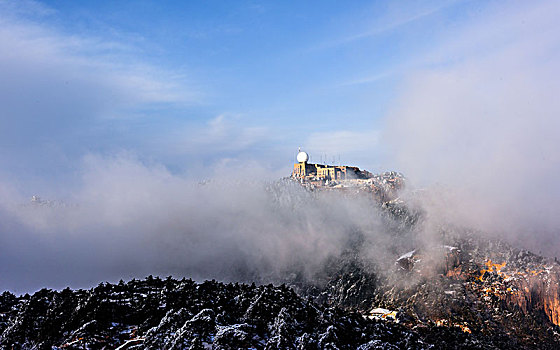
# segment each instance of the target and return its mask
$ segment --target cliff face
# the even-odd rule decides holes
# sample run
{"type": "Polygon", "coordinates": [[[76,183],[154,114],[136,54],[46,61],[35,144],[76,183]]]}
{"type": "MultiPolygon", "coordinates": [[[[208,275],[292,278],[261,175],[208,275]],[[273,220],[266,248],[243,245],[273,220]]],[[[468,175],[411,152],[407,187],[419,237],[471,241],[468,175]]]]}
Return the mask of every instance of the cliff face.
{"type": "Polygon", "coordinates": [[[400,316],[404,324],[414,327],[425,325],[457,328],[469,333],[481,334],[496,339],[514,338],[517,346],[523,348],[554,348],[560,345],[559,331],[560,267],[554,260],[540,257],[529,252],[514,249],[502,243],[486,241],[480,238],[472,238],[456,241],[454,246],[444,246],[431,251],[414,251],[397,260],[394,275],[379,284],[372,304],[400,311],[400,316]],[[430,256],[441,256],[434,267],[434,259],[426,259],[430,256]]]}
{"type": "Polygon", "coordinates": [[[491,294],[503,301],[511,308],[519,308],[525,313],[545,314],[550,322],[558,326],[560,310],[559,306],[560,292],[559,286],[560,280],[560,265],[554,260],[540,257],[529,252],[516,250],[509,247],[502,246],[502,250],[498,249],[488,254],[470,254],[469,258],[472,260],[469,271],[468,280],[474,280],[472,284],[487,295],[491,294]],[[476,271],[476,267],[480,267],[479,272],[476,271]]]}
{"type": "Polygon", "coordinates": [[[536,311],[542,311],[553,324],[560,325],[560,291],[559,287],[560,279],[560,269],[557,264],[549,261],[548,264],[539,264],[528,269],[517,269],[510,271],[512,269],[506,269],[507,272],[495,272],[503,278],[499,280],[506,290],[502,297],[508,304],[512,304],[517,306],[525,312],[536,311]]]}

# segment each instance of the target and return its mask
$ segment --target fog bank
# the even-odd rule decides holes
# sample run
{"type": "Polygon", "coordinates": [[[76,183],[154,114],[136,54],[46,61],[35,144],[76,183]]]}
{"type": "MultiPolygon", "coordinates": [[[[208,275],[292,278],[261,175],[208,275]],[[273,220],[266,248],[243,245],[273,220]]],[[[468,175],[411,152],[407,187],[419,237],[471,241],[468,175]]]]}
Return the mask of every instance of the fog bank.
{"type": "MultiPolygon", "coordinates": [[[[16,291],[32,291],[39,288],[87,287],[103,281],[145,277],[149,274],[204,279],[214,278],[229,280],[270,280],[294,271],[310,276],[321,268],[328,258],[340,254],[352,234],[360,232],[369,243],[372,263],[383,260],[394,241],[369,198],[343,196],[338,193],[310,192],[292,181],[270,182],[244,179],[247,173],[230,174],[227,178],[216,175],[203,182],[172,174],[157,164],[147,165],[131,156],[87,156],[82,165],[82,183],[65,202],[43,200],[32,202],[4,182],[0,206],[0,265],[2,269],[1,289],[16,291]]],[[[260,169],[248,167],[242,169],[255,175],[260,169]]]]}
{"type": "Polygon", "coordinates": [[[551,3],[540,3],[489,14],[485,20],[459,33],[429,59],[437,62],[447,58],[447,66],[432,69],[426,68],[411,75],[403,84],[403,92],[388,118],[384,136],[385,144],[392,150],[391,157],[399,169],[420,187],[437,186],[440,198],[432,202],[433,216],[483,230],[521,245],[551,255],[560,254],[558,235],[560,231],[560,185],[558,181],[560,174],[560,101],[557,96],[560,89],[560,37],[555,29],[560,7],[551,3]],[[463,57],[453,61],[451,57],[463,57]]]}

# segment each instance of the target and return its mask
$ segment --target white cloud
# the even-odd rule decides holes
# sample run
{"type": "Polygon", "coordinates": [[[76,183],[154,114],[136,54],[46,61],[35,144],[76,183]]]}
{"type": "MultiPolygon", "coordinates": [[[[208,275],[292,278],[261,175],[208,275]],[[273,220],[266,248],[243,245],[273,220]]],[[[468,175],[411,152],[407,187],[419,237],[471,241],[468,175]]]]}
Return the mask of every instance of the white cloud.
{"type": "Polygon", "coordinates": [[[222,153],[230,154],[232,152],[239,152],[246,151],[263,143],[270,139],[270,130],[266,127],[247,124],[243,116],[235,115],[222,114],[210,120],[204,126],[187,126],[173,133],[170,137],[170,141],[173,145],[172,146],[178,153],[182,153],[206,155],[222,153]]]}

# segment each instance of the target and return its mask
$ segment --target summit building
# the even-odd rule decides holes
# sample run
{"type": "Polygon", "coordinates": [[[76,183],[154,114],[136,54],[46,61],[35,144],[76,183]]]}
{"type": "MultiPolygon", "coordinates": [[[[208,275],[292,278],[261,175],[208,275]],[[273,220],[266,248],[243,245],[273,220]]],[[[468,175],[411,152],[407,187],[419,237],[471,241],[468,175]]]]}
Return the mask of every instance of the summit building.
{"type": "Polygon", "coordinates": [[[296,156],[297,161],[294,165],[293,171],[291,177],[303,181],[308,181],[312,182],[319,181],[338,181],[363,179],[363,180],[371,178],[373,175],[367,171],[361,170],[357,167],[343,165],[333,165],[309,163],[309,157],[306,152],[300,151],[296,156]]]}

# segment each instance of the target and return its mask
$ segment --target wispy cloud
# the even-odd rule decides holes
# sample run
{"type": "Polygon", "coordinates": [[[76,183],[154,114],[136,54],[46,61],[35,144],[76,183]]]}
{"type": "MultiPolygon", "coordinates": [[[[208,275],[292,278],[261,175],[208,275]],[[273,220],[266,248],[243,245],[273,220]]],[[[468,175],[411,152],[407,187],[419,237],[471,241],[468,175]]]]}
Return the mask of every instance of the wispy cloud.
{"type": "Polygon", "coordinates": [[[406,6],[399,6],[397,12],[390,12],[383,17],[373,23],[372,28],[363,32],[348,36],[332,44],[338,45],[378,35],[395,29],[416,21],[430,16],[456,3],[456,1],[450,1],[452,2],[437,5],[433,7],[423,8],[408,12],[406,6]]]}
{"type": "Polygon", "coordinates": [[[38,18],[45,17],[51,15],[56,14],[56,10],[41,3],[37,1],[31,0],[22,0],[18,1],[10,0],[5,0],[0,3],[0,11],[2,14],[2,18],[0,21],[5,20],[9,18],[20,17],[33,17],[38,18]]]}
{"type": "Polygon", "coordinates": [[[395,73],[391,71],[387,71],[385,72],[384,72],[368,76],[358,78],[349,80],[344,82],[339,85],[342,86],[349,86],[356,85],[367,84],[379,81],[388,77],[389,77],[395,73]]]}
{"type": "Polygon", "coordinates": [[[267,127],[248,124],[242,115],[221,114],[209,120],[206,124],[197,126],[187,125],[175,131],[168,136],[170,142],[169,146],[175,150],[178,154],[197,154],[201,156],[215,156],[220,154],[232,156],[230,154],[246,151],[259,145],[270,139],[270,131],[267,127]]]}
{"type": "Polygon", "coordinates": [[[361,40],[385,34],[414,22],[428,17],[458,3],[460,1],[448,1],[446,2],[433,4],[429,3],[424,3],[420,6],[408,3],[404,6],[400,3],[396,6],[388,6],[387,10],[380,15],[372,15],[365,26],[369,28],[355,33],[349,34],[343,37],[331,40],[314,47],[313,50],[320,50],[334,48],[361,40]]]}
{"type": "MultiPolygon", "coordinates": [[[[54,169],[68,165],[68,157],[79,157],[85,152],[102,148],[127,147],[121,143],[123,138],[133,136],[122,134],[132,129],[133,124],[121,130],[114,127],[115,120],[140,117],[145,117],[145,111],[154,106],[165,105],[167,109],[177,110],[200,103],[202,96],[184,71],[177,72],[152,64],[140,54],[144,50],[132,43],[92,33],[86,34],[68,33],[57,26],[59,13],[42,4],[31,1],[3,1],[0,5],[0,73],[2,80],[0,87],[0,103],[2,110],[0,117],[0,145],[5,151],[0,154],[0,158],[6,168],[19,173],[31,174],[45,168],[54,169]]],[[[143,136],[136,133],[135,137],[141,140],[143,136]]]]}
{"type": "Polygon", "coordinates": [[[80,80],[105,89],[111,89],[113,97],[111,101],[115,106],[138,103],[174,102],[181,103],[196,102],[198,97],[196,90],[186,85],[186,81],[173,72],[167,71],[144,62],[127,54],[128,44],[92,37],[81,37],[58,32],[40,23],[17,18],[1,22],[0,29],[0,46],[4,54],[0,61],[2,73],[14,75],[25,79],[25,83],[32,84],[47,80],[58,79],[52,83],[61,90],[65,86],[56,84],[63,81],[68,82],[80,80]],[[27,76],[23,73],[30,70],[34,73],[27,76]]]}

